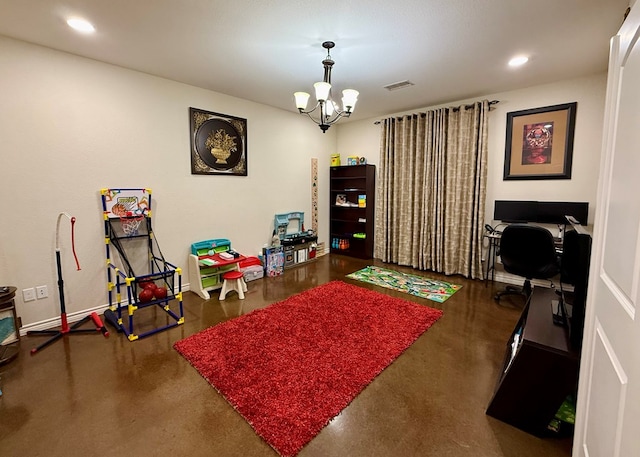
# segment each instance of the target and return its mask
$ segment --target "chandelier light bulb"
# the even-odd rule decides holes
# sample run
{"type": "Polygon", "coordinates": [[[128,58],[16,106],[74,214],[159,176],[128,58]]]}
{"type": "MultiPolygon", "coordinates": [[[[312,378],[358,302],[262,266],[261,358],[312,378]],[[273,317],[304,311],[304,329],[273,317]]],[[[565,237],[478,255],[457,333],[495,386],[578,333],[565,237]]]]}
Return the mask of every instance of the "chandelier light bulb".
{"type": "Polygon", "coordinates": [[[314,84],[315,92],[317,101],[326,101],[328,98],[331,87],[330,83],[324,82],[318,82],[314,84]]]}
{"type": "Polygon", "coordinates": [[[343,96],[342,99],[343,105],[343,109],[348,112],[352,111],[356,104],[359,93],[358,91],[351,89],[346,89],[342,91],[343,96]]]}
{"type": "Polygon", "coordinates": [[[309,93],[303,92],[295,92],[294,94],[296,105],[296,106],[299,110],[303,110],[306,109],[310,95],[309,93]]]}
{"type": "Polygon", "coordinates": [[[332,116],[335,110],[335,106],[333,101],[331,100],[327,100],[325,104],[325,113],[327,117],[328,117],[332,116]]]}

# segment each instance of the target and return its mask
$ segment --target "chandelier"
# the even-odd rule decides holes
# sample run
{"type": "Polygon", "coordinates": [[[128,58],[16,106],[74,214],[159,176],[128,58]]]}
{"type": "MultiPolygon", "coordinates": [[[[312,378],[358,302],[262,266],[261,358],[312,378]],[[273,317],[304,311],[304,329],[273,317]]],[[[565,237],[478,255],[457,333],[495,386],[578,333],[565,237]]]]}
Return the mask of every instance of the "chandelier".
{"type": "Polygon", "coordinates": [[[314,85],[317,104],[310,110],[306,111],[307,106],[310,94],[305,92],[295,92],[294,95],[297,108],[301,114],[305,114],[317,124],[318,124],[323,133],[333,124],[343,117],[349,117],[351,114],[356,103],[359,92],[352,89],[347,89],[342,91],[342,99],[343,109],[340,110],[339,105],[332,100],[331,95],[331,70],[334,63],[330,55],[330,51],[336,44],[331,41],[322,42],[322,47],[327,49],[327,56],[322,62],[324,69],[324,78],[322,82],[316,82],[314,85]]]}

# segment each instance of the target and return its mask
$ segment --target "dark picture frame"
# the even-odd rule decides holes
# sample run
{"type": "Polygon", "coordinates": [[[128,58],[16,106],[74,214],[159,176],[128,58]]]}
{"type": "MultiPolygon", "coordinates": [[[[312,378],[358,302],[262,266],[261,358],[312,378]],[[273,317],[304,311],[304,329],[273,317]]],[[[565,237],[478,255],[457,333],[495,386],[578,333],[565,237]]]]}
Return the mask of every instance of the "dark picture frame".
{"type": "Polygon", "coordinates": [[[503,180],[571,179],[572,160],[577,102],[568,103],[507,113],[506,142],[503,180]]]}
{"type": "Polygon", "coordinates": [[[191,107],[189,108],[190,126],[191,155],[191,173],[206,175],[226,175],[247,176],[247,120],[243,118],[212,112],[191,107]]]}

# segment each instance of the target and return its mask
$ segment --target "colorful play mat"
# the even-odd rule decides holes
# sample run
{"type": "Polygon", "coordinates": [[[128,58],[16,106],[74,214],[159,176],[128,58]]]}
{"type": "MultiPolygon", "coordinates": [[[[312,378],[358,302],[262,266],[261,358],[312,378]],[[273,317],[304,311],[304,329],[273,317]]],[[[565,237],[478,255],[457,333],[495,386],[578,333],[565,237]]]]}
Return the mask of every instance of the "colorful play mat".
{"type": "Polygon", "coordinates": [[[441,303],[445,301],[463,286],[457,285],[442,281],[431,279],[426,277],[409,274],[374,266],[368,266],[363,269],[347,275],[346,277],[356,280],[399,291],[441,303]]]}

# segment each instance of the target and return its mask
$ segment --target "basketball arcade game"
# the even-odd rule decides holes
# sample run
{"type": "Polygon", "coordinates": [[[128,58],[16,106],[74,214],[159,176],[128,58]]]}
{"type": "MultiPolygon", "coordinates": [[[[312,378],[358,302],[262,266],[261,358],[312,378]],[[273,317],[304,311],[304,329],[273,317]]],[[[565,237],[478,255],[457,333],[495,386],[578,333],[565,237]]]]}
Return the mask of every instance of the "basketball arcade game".
{"type": "Polygon", "coordinates": [[[131,342],[184,323],[182,296],[182,270],[165,260],[153,233],[151,221],[151,189],[101,189],[104,220],[109,307],[105,314],[106,319],[124,333],[131,342]],[[168,323],[138,334],[134,330],[134,314],[139,310],[150,307],[162,309],[166,314],[168,323]],[[112,259],[110,246],[114,247],[118,254],[121,265],[116,265],[116,260],[112,259]],[[178,302],[178,310],[173,311],[170,306],[172,299],[178,302]],[[126,289],[126,303],[122,297],[123,289],[126,289]],[[129,319],[126,326],[124,319],[125,313],[129,319]],[[178,288],[174,287],[177,274],[178,288]]]}

